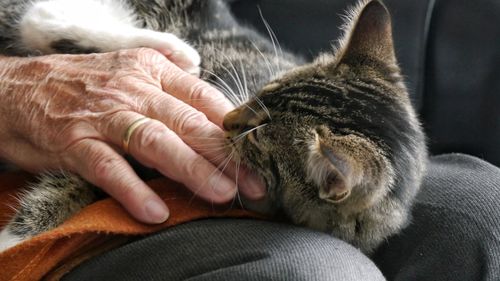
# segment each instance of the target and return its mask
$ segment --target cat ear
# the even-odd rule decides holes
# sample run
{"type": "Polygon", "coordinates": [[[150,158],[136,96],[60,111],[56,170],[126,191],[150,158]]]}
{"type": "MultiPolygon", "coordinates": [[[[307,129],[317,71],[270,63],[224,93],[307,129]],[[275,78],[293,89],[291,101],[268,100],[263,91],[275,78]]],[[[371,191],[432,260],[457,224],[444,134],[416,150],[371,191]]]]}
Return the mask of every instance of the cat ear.
{"type": "Polygon", "coordinates": [[[353,20],[351,30],[347,32],[346,38],[340,56],[340,62],[350,64],[358,62],[362,62],[367,58],[373,58],[391,64],[396,64],[396,59],[395,55],[392,35],[391,18],[387,8],[380,1],[371,1],[362,7],[358,17],[353,20]]]}
{"type": "Polygon", "coordinates": [[[308,181],[315,183],[319,189],[319,196],[320,198],[333,203],[339,203],[348,198],[353,187],[358,184],[359,180],[358,174],[356,170],[357,166],[353,159],[346,154],[342,153],[342,151],[334,148],[327,144],[325,135],[323,134],[324,128],[319,128],[315,133],[315,138],[310,142],[308,157],[306,165],[307,175],[308,181]]]}

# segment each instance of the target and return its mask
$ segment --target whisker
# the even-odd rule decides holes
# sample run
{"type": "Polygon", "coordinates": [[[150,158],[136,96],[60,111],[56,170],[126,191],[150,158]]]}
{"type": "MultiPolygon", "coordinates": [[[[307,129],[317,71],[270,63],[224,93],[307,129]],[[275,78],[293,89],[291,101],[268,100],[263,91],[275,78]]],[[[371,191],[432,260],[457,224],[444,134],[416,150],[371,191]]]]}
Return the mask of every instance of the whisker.
{"type": "MultiPolygon", "coordinates": [[[[220,172],[218,178],[216,182],[219,182],[222,176],[228,165],[231,161],[234,155],[235,152],[234,149],[226,159],[225,162],[221,163],[222,164],[216,167],[220,170],[220,172]],[[223,163],[224,164],[222,168],[221,170],[220,167],[223,163]]],[[[215,188],[214,186],[213,188],[215,188]]]]}
{"type": "Polygon", "coordinates": [[[240,106],[241,102],[234,91],[223,79],[213,72],[206,69],[203,69],[203,71],[208,73],[214,77],[221,82],[211,81],[215,85],[221,90],[226,93],[226,97],[236,106],[240,106]]]}
{"type": "Polygon", "coordinates": [[[240,97],[239,99],[241,102],[242,105],[243,101],[241,97],[242,96],[243,90],[243,86],[241,82],[240,78],[237,71],[232,62],[226,55],[222,54],[223,56],[228,62],[233,71],[232,72],[223,65],[220,66],[228,73],[235,83],[237,87],[239,95],[238,96],[240,97]]]}
{"type": "Polygon", "coordinates": [[[218,166],[218,167],[222,173],[223,173],[232,159],[235,153],[234,149],[229,155],[227,159],[226,158],[225,163],[222,168],[221,170],[220,168],[221,165],[218,166]]]}
{"type": "MultiPolygon", "coordinates": [[[[207,184],[209,179],[216,173],[220,173],[216,182],[219,182],[224,170],[230,162],[231,161],[233,156],[234,156],[234,151],[232,151],[226,158],[226,159],[222,161],[223,162],[216,167],[218,168],[214,170],[200,186],[195,190],[193,190],[193,195],[188,202],[188,205],[192,204],[192,202],[200,190],[207,184]],[[223,166],[223,170],[219,169],[223,166]]],[[[216,186],[211,186],[212,190],[216,186]]]]}
{"type": "MultiPolygon", "coordinates": [[[[211,83],[221,90],[230,101],[236,106],[244,105],[256,115],[258,115],[257,111],[245,102],[250,99],[250,94],[248,89],[248,85],[246,73],[241,58],[239,60],[241,74],[241,78],[234,64],[229,57],[222,53],[223,58],[229,63],[230,69],[221,63],[220,66],[229,76],[233,81],[237,88],[238,94],[218,75],[206,69],[202,70],[210,74],[218,80],[217,82],[210,78],[211,83]]],[[[258,105],[263,109],[267,116],[271,119],[270,112],[261,100],[253,93],[252,93],[255,98],[258,105]]],[[[268,66],[270,73],[272,72],[269,61],[258,48],[252,41],[252,43],[259,52],[266,62],[268,66]]]]}
{"type": "Polygon", "coordinates": [[[224,137],[217,137],[199,136],[184,136],[183,139],[188,140],[203,140],[207,141],[206,145],[223,145],[227,144],[226,142],[226,138],[224,137]]]}
{"type": "Polygon", "coordinates": [[[269,60],[258,47],[253,41],[250,41],[253,46],[258,52],[264,60],[264,63],[265,61],[269,73],[270,79],[271,81],[275,76],[276,78],[276,73],[274,69],[273,69],[271,64],[269,60]]]}
{"type": "Polygon", "coordinates": [[[218,153],[223,153],[227,154],[231,148],[230,145],[227,145],[223,147],[211,146],[204,146],[206,147],[200,146],[195,146],[191,148],[193,148],[197,151],[211,152],[218,153]]]}
{"type": "Polygon", "coordinates": [[[226,141],[225,138],[215,137],[197,136],[185,136],[186,139],[200,140],[204,140],[211,141],[210,145],[211,144],[225,144],[226,141]]]}
{"type": "MultiPolygon", "coordinates": [[[[275,54],[275,56],[278,60],[280,57],[280,55],[278,53],[277,45],[279,46],[281,57],[283,56],[281,46],[278,41],[274,32],[267,21],[264,17],[261,9],[258,6],[259,13],[262,20],[267,30],[273,46],[275,54]]],[[[281,72],[281,68],[278,64],[277,66],[279,71],[281,72]]]]}
{"type": "Polygon", "coordinates": [[[284,56],[283,57],[283,52],[282,47],[274,31],[271,26],[267,21],[266,19],[266,23],[268,27],[270,32],[274,38],[277,44],[278,50],[280,54],[281,55],[277,58],[283,58],[284,56]]]}
{"type": "Polygon", "coordinates": [[[245,72],[241,58],[240,56],[239,60],[240,68],[242,76],[243,84],[244,93],[243,91],[245,101],[248,101],[249,99],[249,94],[247,81],[246,76],[246,72],[245,72]]]}
{"type": "MultiPolygon", "coordinates": [[[[226,93],[231,95],[236,101],[230,99],[232,103],[236,106],[239,106],[245,104],[245,106],[251,110],[255,114],[257,114],[256,111],[247,104],[246,105],[242,99],[242,94],[239,95],[234,92],[231,88],[230,93],[228,92],[226,93]]],[[[228,73],[238,87],[238,90],[241,94],[243,88],[242,87],[240,79],[239,81],[239,76],[235,77],[231,71],[227,68],[225,66],[221,65],[222,69],[228,73]]],[[[229,89],[230,87],[226,84],[228,83],[224,82],[219,76],[219,80],[221,80],[229,89]]],[[[227,61],[232,65],[231,61],[227,58],[227,57],[225,58],[229,60],[227,61]]],[[[236,71],[234,67],[233,65],[233,70],[236,71]]]]}
{"type": "Polygon", "coordinates": [[[211,141],[208,143],[198,144],[194,144],[194,146],[200,146],[209,147],[207,146],[214,147],[221,147],[221,148],[226,146],[229,145],[224,139],[215,138],[205,137],[196,137],[192,136],[194,137],[185,137],[193,140],[204,140],[211,141]]]}
{"type": "Polygon", "coordinates": [[[212,80],[212,79],[207,80],[212,84],[220,91],[224,94],[226,98],[228,98],[231,103],[236,107],[240,104],[237,98],[235,93],[231,90],[227,90],[222,84],[212,80]]]}
{"type": "Polygon", "coordinates": [[[192,148],[198,152],[222,152],[220,151],[224,152],[228,151],[229,146],[219,147],[221,146],[204,146],[190,145],[191,147],[192,148]]]}
{"type": "Polygon", "coordinates": [[[201,98],[197,99],[190,99],[190,101],[203,101],[212,100],[209,98],[201,98]]]}
{"type": "Polygon", "coordinates": [[[269,118],[271,121],[272,119],[270,113],[268,109],[260,98],[256,95],[254,95],[254,98],[255,100],[260,106],[264,111],[269,118]]]}
{"type": "Polygon", "coordinates": [[[218,163],[219,161],[222,162],[221,160],[228,156],[226,153],[220,153],[217,155],[215,155],[211,157],[207,157],[206,159],[213,163],[218,163]]]}
{"type": "Polygon", "coordinates": [[[244,132],[243,132],[237,136],[233,137],[233,142],[236,142],[240,140],[247,135],[253,131],[263,127],[267,125],[267,123],[263,123],[265,124],[262,124],[246,131],[244,132]]]}
{"type": "Polygon", "coordinates": [[[218,82],[214,81],[209,81],[213,84],[220,90],[222,91],[227,98],[231,101],[234,106],[237,106],[241,104],[241,102],[238,97],[235,91],[231,89],[231,90],[226,89],[226,87],[222,84],[218,82]]]}
{"type": "MultiPolygon", "coordinates": [[[[231,76],[236,84],[240,94],[240,98],[242,95],[244,98],[245,94],[248,96],[248,92],[246,83],[246,79],[245,82],[245,86],[244,86],[236,68],[232,62],[227,56],[223,55],[228,61],[229,64],[232,69],[235,75],[234,77],[231,73],[226,67],[222,66],[231,76]]],[[[255,115],[258,115],[256,111],[247,104],[242,102],[245,106],[251,110],[255,115]]],[[[244,75],[244,71],[242,67],[243,72],[242,75],[244,75]]]]}
{"type": "Polygon", "coordinates": [[[209,106],[198,106],[195,108],[200,109],[208,109],[219,108],[221,107],[216,105],[213,105],[209,106]]]}
{"type": "Polygon", "coordinates": [[[237,192],[236,194],[238,201],[239,204],[243,210],[245,209],[242,201],[241,198],[239,190],[238,181],[240,168],[241,160],[238,160],[236,164],[236,168],[235,181],[237,185],[237,192]]]}

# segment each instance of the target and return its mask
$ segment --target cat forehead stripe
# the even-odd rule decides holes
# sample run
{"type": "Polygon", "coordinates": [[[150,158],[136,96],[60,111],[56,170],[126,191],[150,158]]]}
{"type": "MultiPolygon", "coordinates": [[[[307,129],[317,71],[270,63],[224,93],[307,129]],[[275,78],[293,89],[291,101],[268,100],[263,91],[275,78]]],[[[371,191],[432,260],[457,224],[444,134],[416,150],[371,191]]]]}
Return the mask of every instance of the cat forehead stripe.
{"type": "Polygon", "coordinates": [[[300,83],[280,90],[269,95],[262,96],[263,101],[269,106],[280,108],[286,108],[290,102],[294,102],[301,101],[310,105],[327,105],[331,111],[342,111],[347,102],[350,106],[354,106],[356,110],[360,110],[367,109],[367,105],[371,105],[379,107],[381,106],[387,110],[390,102],[384,97],[388,96],[383,90],[364,83],[350,84],[352,83],[344,83],[342,87],[328,83],[315,81],[312,83],[300,83]],[[351,94],[356,94],[356,99],[351,98],[351,94]]]}

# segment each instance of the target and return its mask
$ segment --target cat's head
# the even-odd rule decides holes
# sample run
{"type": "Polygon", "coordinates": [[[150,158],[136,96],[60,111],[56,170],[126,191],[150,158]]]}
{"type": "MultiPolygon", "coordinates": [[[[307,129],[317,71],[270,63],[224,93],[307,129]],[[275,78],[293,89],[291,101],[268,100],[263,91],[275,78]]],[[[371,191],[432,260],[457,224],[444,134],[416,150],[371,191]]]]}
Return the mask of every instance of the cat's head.
{"type": "Polygon", "coordinates": [[[259,173],[265,180],[271,197],[299,223],[314,224],[308,216],[315,213],[310,210],[334,210],[354,212],[368,208],[390,193],[398,193],[402,196],[411,196],[412,191],[395,190],[407,188],[398,185],[419,184],[425,152],[424,138],[413,110],[396,61],[393,44],[390,15],[384,5],[377,1],[371,1],[359,7],[337,49],[330,54],[323,54],[312,63],[292,70],[267,85],[257,94],[258,98],[253,99],[226,115],[224,123],[228,139],[239,160],[259,173]]]}

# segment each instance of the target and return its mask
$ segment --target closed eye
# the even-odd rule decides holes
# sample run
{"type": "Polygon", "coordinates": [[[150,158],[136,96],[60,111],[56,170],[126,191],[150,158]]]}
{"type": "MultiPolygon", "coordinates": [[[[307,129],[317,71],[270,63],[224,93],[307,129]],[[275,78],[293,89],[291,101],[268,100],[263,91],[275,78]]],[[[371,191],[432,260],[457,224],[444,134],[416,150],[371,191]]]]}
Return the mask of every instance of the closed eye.
{"type": "Polygon", "coordinates": [[[250,130],[248,134],[248,138],[251,142],[256,143],[258,143],[257,129],[253,130],[250,130]]]}
{"type": "Polygon", "coordinates": [[[244,132],[247,134],[249,140],[255,144],[256,144],[259,142],[257,134],[257,130],[267,125],[267,123],[263,123],[265,124],[262,124],[252,128],[250,128],[244,132]]]}

